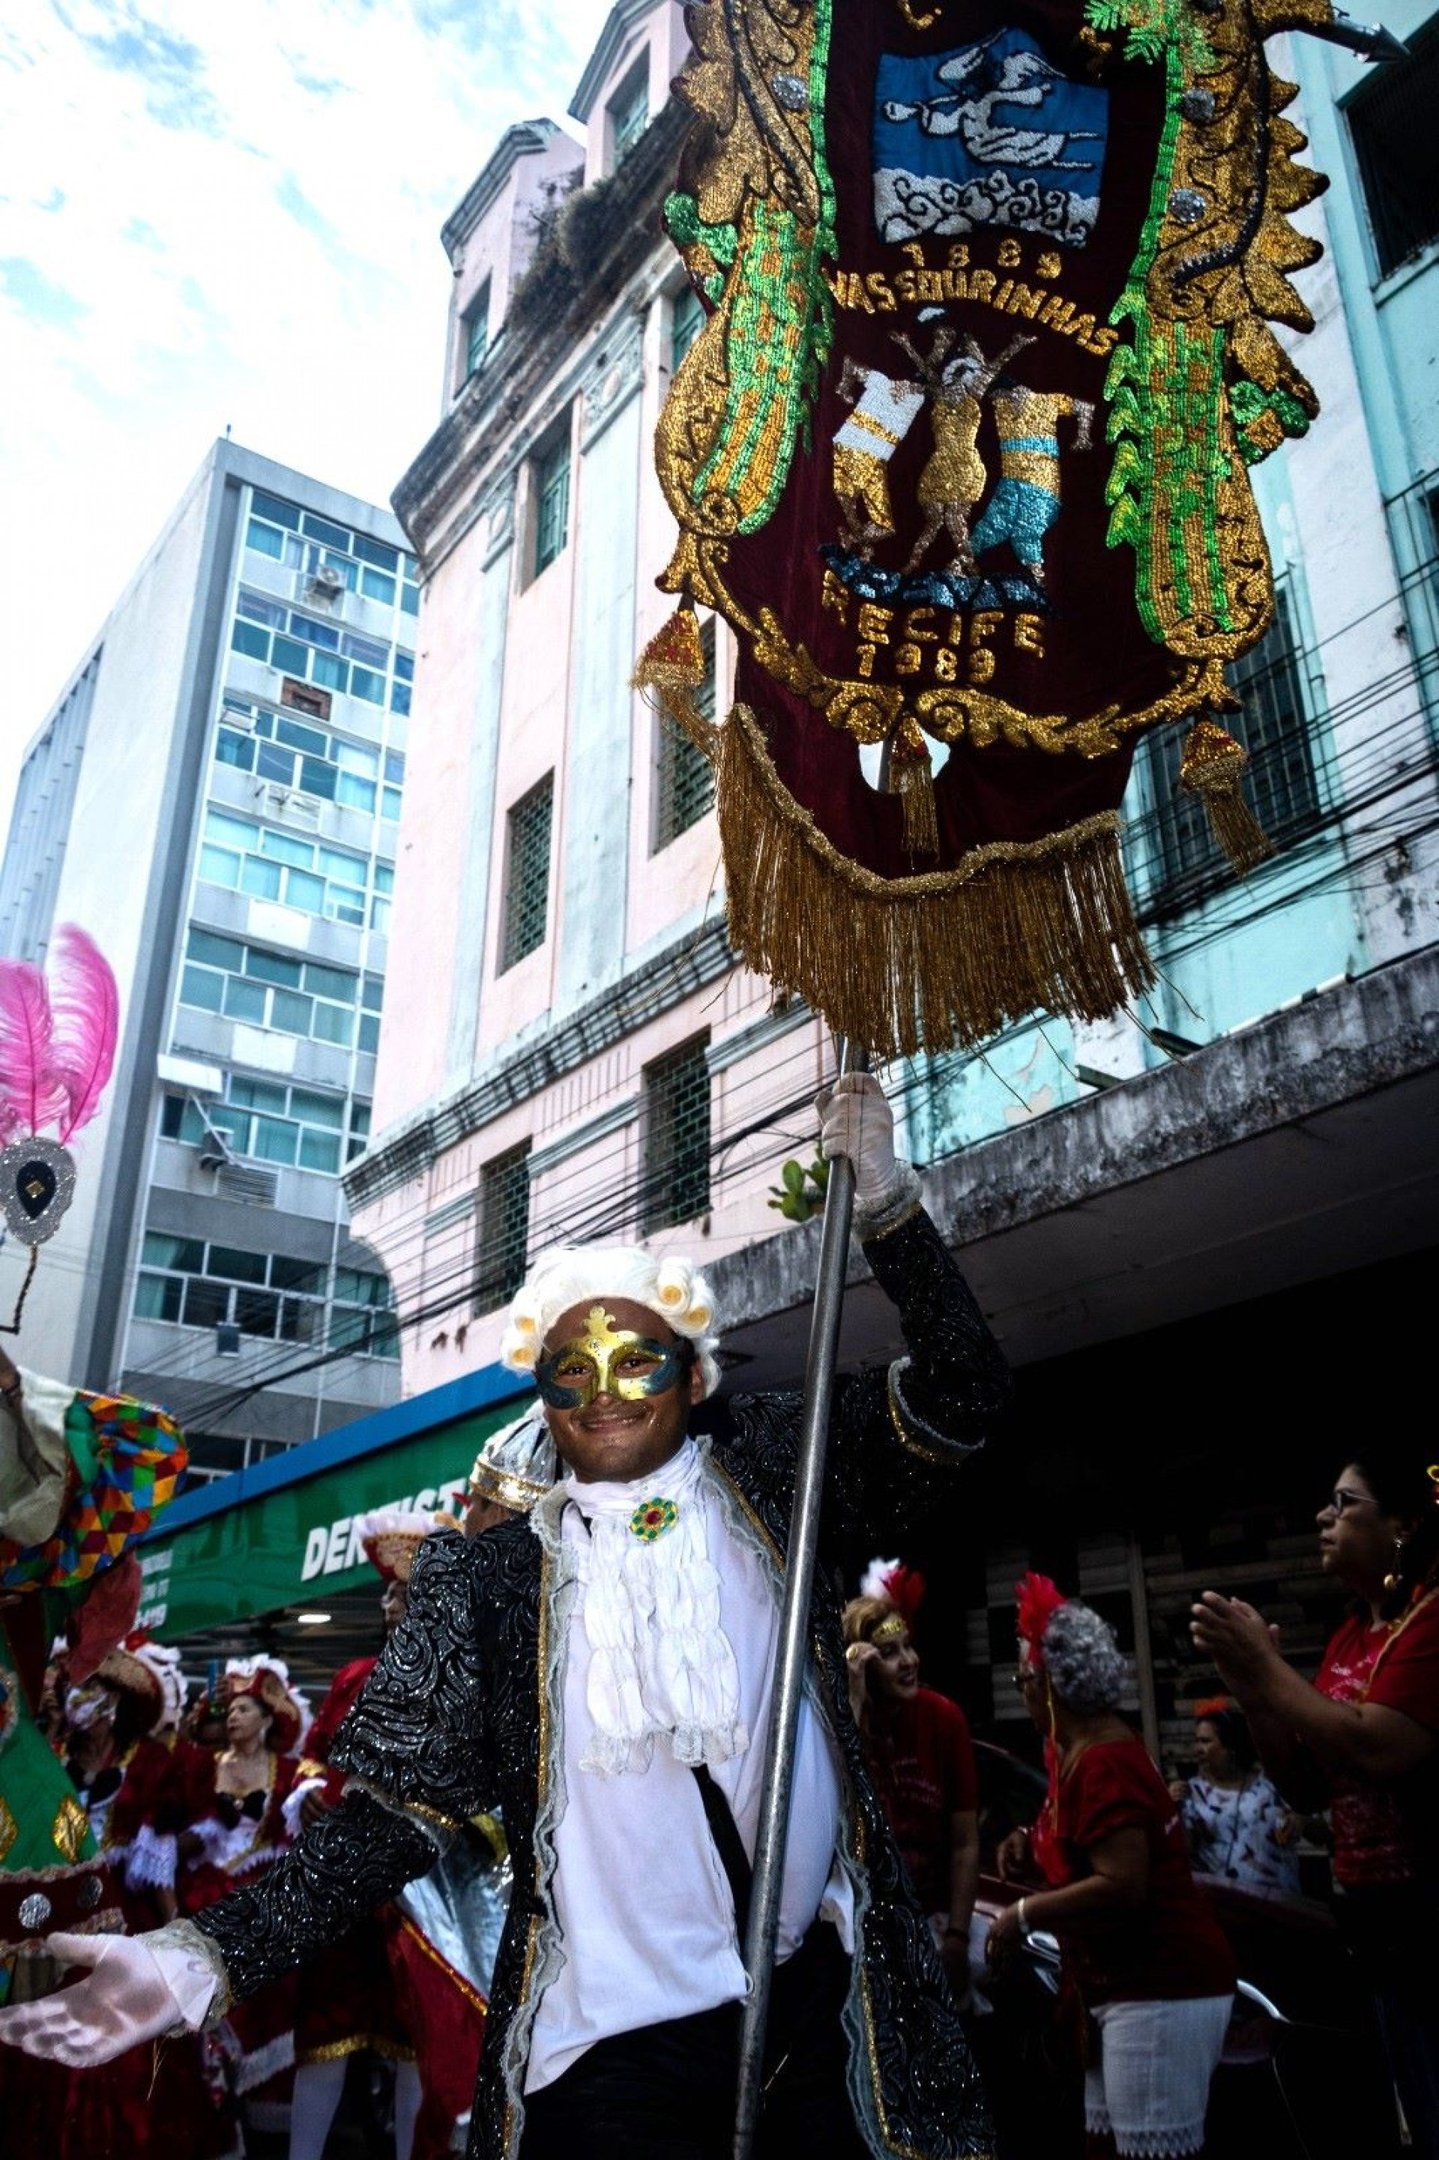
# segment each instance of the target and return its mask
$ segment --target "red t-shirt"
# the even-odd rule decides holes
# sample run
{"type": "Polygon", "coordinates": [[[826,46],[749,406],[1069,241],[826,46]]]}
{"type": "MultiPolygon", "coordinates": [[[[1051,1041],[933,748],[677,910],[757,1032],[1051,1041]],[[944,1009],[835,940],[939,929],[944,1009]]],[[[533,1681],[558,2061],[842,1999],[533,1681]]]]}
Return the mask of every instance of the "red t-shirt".
{"type": "Polygon", "coordinates": [[[893,1721],[869,1736],[866,1752],[879,1796],[925,1913],[949,1911],[950,1818],[954,1813],[978,1810],[978,1785],[967,1720],[957,1705],[939,1693],[921,1686],[912,1700],[901,1703],[893,1721]]]}
{"type": "MultiPolygon", "coordinates": [[[[1439,1821],[1439,1757],[1434,1757],[1404,1777],[1382,1784],[1351,1776],[1332,1777],[1331,1817],[1334,1839],[1333,1870],[1337,1883],[1353,1887],[1434,1877],[1439,1871],[1436,1825],[1439,1821]]],[[[1405,1624],[1375,1629],[1365,1614],[1353,1615],[1341,1625],[1328,1643],[1316,1682],[1317,1690],[1338,1703],[1371,1702],[1403,1713],[1430,1730],[1439,1730],[1439,1595],[1419,1607],[1405,1624]]]]}
{"type": "Polygon", "coordinates": [[[1149,1890],[1142,1906],[1094,1916],[1072,1932],[1060,1928],[1067,1963],[1088,2006],[1115,2000],[1178,2000],[1218,1996],[1233,1991],[1236,1970],[1228,1944],[1193,1878],[1178,1810],[1140,1738],[1095,1743],[1083,1750],[1060,1780],[1053,1837],[1035,1845],[1050,1883],[1056,1888],[1091,1875],[1088,1849],[1120,1829],[1139,1828],[1145,1832],[1149,1859],[1149,1890]]]}

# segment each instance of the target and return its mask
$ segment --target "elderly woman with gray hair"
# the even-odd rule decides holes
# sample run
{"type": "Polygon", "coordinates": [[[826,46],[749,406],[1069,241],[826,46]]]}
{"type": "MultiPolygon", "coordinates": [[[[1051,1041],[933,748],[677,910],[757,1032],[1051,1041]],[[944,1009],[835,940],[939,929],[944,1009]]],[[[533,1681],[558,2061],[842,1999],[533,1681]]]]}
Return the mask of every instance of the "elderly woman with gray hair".
{"type": "Polygon", "coordinates": [[[1026,1893],[996,1919],[990,1938],[990,1959],[1000,1965],[1036,1928],[1058,1936],[1067,1980],[1088,2014],[1093,2034],[1086,2076],[1085,2109],[1091,2149],[1135,2156],[1185,2156],[1202,2151],[1209,2084],[1224,2042],[1236,1976],[1228,1945],[1193,1879],[1176,1806],[1140,1739],[1117,1713],[1127,1668],[1109,1624],[1081,1602],[1064,1599],[1049,1579],[1029,1573],[1018,1587],[1019,1686],[1028,1713],[1044,1735],[1050,1787],[1034,1830],[1016,1833],[1000,1852],[1001,1872],[1014,1875],[1030,1859],[1049,1887],[1026,1893]]]}

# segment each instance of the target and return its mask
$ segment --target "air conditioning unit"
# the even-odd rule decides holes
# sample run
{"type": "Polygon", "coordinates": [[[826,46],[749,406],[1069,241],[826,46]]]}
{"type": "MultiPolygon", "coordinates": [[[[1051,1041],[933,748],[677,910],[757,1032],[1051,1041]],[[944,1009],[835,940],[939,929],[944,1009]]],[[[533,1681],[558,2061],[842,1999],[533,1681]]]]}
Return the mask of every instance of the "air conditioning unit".
{"type": "Polygon", "coordinates": [[[306,576],[303,589],[306,597],[325,605],[333,605],[344,593],[346,586],[343,574],[331,565],[321,564],[306,576]]]}
{"type": "Polygon", "coordinates": [[[199,1146],[197,1158],[199,1167],[206,1170],[218,1171],[229,1166],[234,1159],[217,1135],[208,1133],[199,1146]]]}

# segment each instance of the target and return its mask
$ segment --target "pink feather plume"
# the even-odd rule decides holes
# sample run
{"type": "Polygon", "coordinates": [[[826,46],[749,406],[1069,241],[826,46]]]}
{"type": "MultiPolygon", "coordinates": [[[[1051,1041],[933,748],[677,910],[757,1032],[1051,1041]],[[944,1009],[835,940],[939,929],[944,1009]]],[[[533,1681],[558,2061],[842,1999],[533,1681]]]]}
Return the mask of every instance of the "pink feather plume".
{"type": "Polygon", "coordinates": [[[43,975],[37,968],[22,962],[0,960],[0,1137],[7,1141],[14,1133],[33,1134],[59,1114],[66,1100],[56,1083],[52,1062],[53,1029],[50,1002],[43,975]]]}
{"type": "Polygon", "coordinates": [[[53,1030],[51,1068],[57,1085],[66,1100],[59,1118],[59,1139],[64,1145],[95,1115],[113,1067],[119,1028],[119,1000],[113,971],[88,934],[74,924],[62,926],[56,934],[52,981],[53,1030]]]}

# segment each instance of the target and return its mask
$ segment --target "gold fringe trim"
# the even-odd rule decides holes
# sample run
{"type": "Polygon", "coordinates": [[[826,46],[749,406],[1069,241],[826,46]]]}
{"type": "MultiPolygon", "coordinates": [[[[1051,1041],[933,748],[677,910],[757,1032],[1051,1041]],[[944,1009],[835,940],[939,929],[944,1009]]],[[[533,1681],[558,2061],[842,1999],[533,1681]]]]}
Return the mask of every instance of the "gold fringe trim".
{"type": "Polygon", "coordinates": [[[1195,721],[1185,742],[1179,774],[1179,786],[1202,800],[1214,839],[1238,876],[1244,876],[1275,853],[1274,847],[1245,798],[1242,785],[1250,763],[1248,751],[1213,718],[1203,717],[1195,721]]]}
{"type": "Polygon", "coordinates": [[[715,756],[716,728],[698,709],[693,695],[704,683],[706,669],[698,621],[692,604],[685,599],[646,646],[631,678],[631,687],[641,692],[658,710],[680,728],[706,756],[715,756]]]}
{"type": "Polygon", "coordinates": [[[727,872],[730,937],[747,964],[784,991],[798,992],[836,1028],[882,1058],[978,1043],[1039,1008],[1093,1021],[1106,1017],[1155,978],[1135,921],[1121,868],[1117,813],[1103,813],[1035,843],[996,842],[973,850],[956,869],[886,879],[843,857],[784,787],[752,711],[738,704],[721,734],[717,771],[717,808],[727,872]]]}

